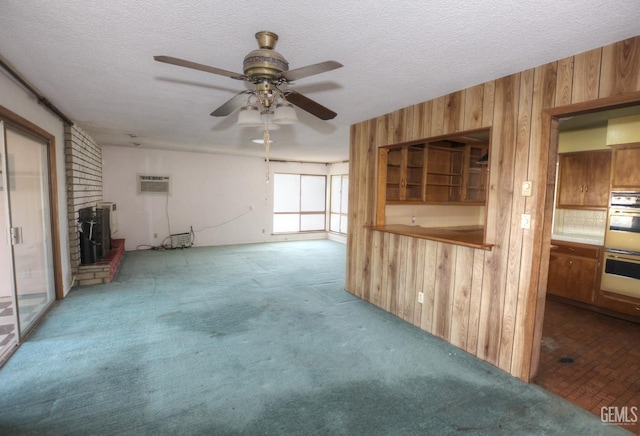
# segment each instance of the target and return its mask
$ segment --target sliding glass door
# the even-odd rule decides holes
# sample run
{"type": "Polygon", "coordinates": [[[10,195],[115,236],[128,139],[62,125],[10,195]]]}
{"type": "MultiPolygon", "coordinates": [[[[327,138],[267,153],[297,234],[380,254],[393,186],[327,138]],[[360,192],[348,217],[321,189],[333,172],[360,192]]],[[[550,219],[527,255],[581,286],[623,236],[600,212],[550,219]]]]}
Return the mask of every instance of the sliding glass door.
{"type": "Polygon", "coordinates": [[[2,223],[7,236],[0,243],[0,308],[0,355],[7,351],[28,332],[34,323],[55,298],[55,287],[51,228],[48,144],[35,136],[0,121],[1,163],[0,195],[2,206],[2,223]]]}

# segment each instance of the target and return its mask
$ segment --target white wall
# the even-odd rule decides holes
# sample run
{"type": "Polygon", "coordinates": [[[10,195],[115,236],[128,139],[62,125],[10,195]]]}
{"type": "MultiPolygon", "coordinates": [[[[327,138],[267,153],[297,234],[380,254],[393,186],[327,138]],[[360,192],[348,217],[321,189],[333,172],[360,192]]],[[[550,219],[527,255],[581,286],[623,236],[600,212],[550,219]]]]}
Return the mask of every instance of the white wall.
{"type": "Polygon", "coordinates": [[[69,260],[66,195],[65,185],[66,181],[64,147],[64,124],[59,118],[37,102],[35,98],[21,87],[2,70],[0,70],[0,104],[15,113],[26,119],[54,136],[56,143],[56,159],[58,210],[59,233],[60,239],[60,256],[62,268],[63,291],[66,296],[71,287],[72,277],[69,260]]]}
{"type": "MultiPolygon", "coordinates": [[[[342,175],[349,174],[349,162],[340,162],[329,165],[329,176],[334,175],[342,175]]],[[[328,233],[328,239],[346,244],[347,240],[346,235],[339,234],[333,233],[328,233]]],[[[331,184],[330,176],[327,181],[327,195],[330,196],[330,191],[331,184]]],[[[327,220],[327,230],[329,227],[329,223],[327,220]]],[[[328,196],[328,202],[330,200],[328,196]]],[[[326,216],[329,218],[329,215],[326,216]]]]}
{"type": "MultiPolygon", "coordinates": [[[[115,238],[124,238],[127,250],[134,250],[139,246],[158,246],[171,234],[187,232],[194,227],[196,244],[201,246],[306,239],[323,239],[327,237],[326,233],[283,235],[272,235],[273,186],[266,182],[266,164],[263,158],[201,153],[168,151],[108,146],[103,146],[103,175],[104,201],[116,202],[118,218],[118,231],[115,238]],[[172,195],[137,195],[136,174],[171,176],[172,195]]],[[[271,180],[274,172],[328,175],[331,165],[270,162],[271,180]]]]}
{"type": "Polygon", "coordinates": [[[329,165],[329,174],[332,175],[337,175],[348,174],[349,172],[349,163],[347,162],[339,162],[341,163],[336,163],[329,165]]]}
{"type": "Polygon", "coordinates": [[[477,226],[483,226],[485,222],[485,206],[475,205],[387,205],[385,211],[385,224],[392,224],[417,225],[425,227],[477,226]],[[416,223],[412,222],[412,217],[416,217],[416,223]]]}

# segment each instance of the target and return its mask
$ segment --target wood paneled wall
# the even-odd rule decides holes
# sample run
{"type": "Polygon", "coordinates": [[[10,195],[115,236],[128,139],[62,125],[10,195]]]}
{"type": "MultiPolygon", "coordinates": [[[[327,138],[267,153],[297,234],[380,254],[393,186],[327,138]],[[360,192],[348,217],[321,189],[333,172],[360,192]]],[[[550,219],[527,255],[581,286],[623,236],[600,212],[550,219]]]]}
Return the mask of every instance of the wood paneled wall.
{"type": "Polygon", "coordinates": [[[365,121],[351,126],[349,214],[346,289],[355,295],[526,381],[535,375],[540,344],[550,240],[555,167],[557,124],[553,114],[573,113],[640,100],[640,36],[469,88],[365,121]],[[370,230],[366,226],[375,225],[377,149],[382,146],[474,129],[492,127],[490,179],[486,234],[487,242],[496,245],[488,251],[370,230]],[[534,195],[529,197],[520,196],[520,185],[527,180],[534,181],[534,195]],[[522,213],[532,214],[532,230],[519,228],[522,213]],[[417,292],[424,292],[424,304],[417,303],[417,292]]]}

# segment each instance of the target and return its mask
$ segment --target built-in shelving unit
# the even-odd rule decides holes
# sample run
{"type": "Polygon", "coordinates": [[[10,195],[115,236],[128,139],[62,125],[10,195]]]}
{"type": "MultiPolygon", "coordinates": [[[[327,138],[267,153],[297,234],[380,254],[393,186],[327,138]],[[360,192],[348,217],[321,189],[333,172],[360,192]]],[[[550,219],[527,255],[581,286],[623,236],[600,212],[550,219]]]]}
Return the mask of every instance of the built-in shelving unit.
{"type": "Polygon", "coordinates": [[[486,133],[433,140],[426,140],[383,147],[379,151],[378,192],[380,201],[385,204],[484,204],[486,200],[486,187],[488,183],[488,163],[481,162],[481,158],[488,154],[488,130],[486,133]]]}
{"type": "Polygon", "coordinates": [[[371,229],[433,240],[445,240],[453,243],[486,249],[490,249],[491,245],[484,242],[484,226],[481,222],[482,206],[486,203],[488,179],[488,158],[490,135],[489,128],[445,137],[434,138],[380,147],[378,151],[378,186],[377,221],[371,229]],[[388,207],[401,209],[407,205],[420,207],[399,223],[397,214],[389,223],[387,219],[388,207]],[[438,210],[439,216],[448,216],[445,223],[432,220],[423,207],[453,207],[445,212],[443,208],[438,210]],[[476,206],[478,209],[460,208],[460,206],[476,206]],[[422,222],[417,223],[416,216],[421,214],[422,222]]]}

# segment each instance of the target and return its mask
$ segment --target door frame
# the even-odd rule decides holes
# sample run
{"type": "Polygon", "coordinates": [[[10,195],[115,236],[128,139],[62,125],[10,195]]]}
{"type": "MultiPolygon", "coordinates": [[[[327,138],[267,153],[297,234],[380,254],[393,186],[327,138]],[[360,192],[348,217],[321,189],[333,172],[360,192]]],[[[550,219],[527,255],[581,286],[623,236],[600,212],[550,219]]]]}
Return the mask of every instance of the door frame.
{"type": "Polygon", "coordinates": [[[548,266],[551,243],[553,208],[556,185],[555,175],[559,137],[560,118],[574,116],[637,105],[640,105],[640,92],[633,92],[616,96],[544,109],[541,114],[541,121],[542,131],[541,138],[543,149],[547,149],[547,158],[540,161],[539,174],[547,176],[541,178],[540,184],[545,183],[543,200],[542,229],[541,238],[533,249],[540,252],[537,277],[532,277],[532,281],[537,279],[537,302],[535,306],[535,313],[533,329],[533,347],[529,369],[529,381],[534,380],[538,371],[544,318],[546,291],[548,275],[548,266]]]}
{"type": "MultiPolygon", "coordinates": [[[[49,185],[49,193],[51,236],[55,296],[55,300],[61,300],[64,296],[64,292],[62,280],[62,265],[60,256],[61,252],[60,248],[58,194],[56,163],[56,145],[55,136],[28,120],[18,115],[1,105],[0,106],[0,117],[6,124],[24,131],[39,138],[47,144],[47,154],[49,185]]],[[[35,321],[34,326],[39,322],[35,321]]]]}

